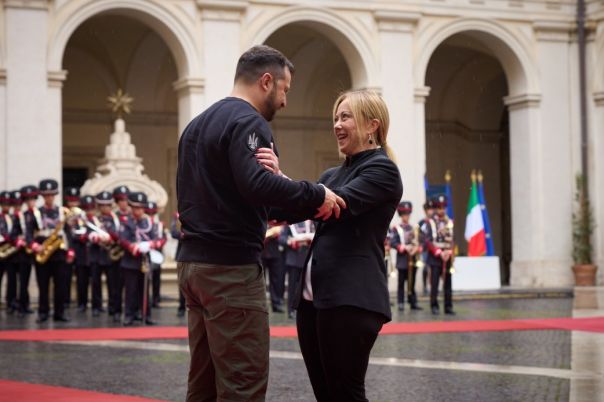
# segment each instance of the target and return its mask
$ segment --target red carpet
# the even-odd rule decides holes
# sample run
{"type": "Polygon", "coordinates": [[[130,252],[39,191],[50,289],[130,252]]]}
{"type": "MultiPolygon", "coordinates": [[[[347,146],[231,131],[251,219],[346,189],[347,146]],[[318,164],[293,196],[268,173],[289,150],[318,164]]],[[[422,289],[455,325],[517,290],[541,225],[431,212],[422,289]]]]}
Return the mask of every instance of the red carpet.
{"type": "Polygon", "coordinates": [[[35,402],[46,401],[69,402],[144,402],[159,401],[159,400],[146,398],[88,391],[70,388],[10,381],[0,379],[0,402],[35,402]]]}
{"type": "MultiPolygon", "coordinates": [[[[604,317],[591,317],[589,318],[560,318],[481,321],[477,320],[432,322],[414,322],[390,323],[385,325],[381,332],[382,335],[433,333],[473,332],[504,331],[531,330],[562,330],[604,333],[604,317]]],[[[119,328],[55,329],[51,330],[20,330],[0,331],[0,341],[50,341],[73,340],[91,341],[102,340],[133,340],[156,339],[186,339],[188,336],[186,327],[167,327],[155,326],[153,327],[119,328]]],[[[271,337],[293,337],[297,335],[295,326],[275,326],[270,329],[271,337]]]]}

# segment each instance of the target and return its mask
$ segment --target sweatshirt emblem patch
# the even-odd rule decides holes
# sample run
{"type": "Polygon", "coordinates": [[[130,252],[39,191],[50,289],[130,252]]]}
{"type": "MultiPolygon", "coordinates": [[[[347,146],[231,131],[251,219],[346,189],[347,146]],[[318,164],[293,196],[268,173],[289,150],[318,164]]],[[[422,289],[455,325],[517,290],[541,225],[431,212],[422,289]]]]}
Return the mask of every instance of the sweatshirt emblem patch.
{"type": "Polygon", "coordinates": [[[258,147],[258,138],[255,132],[248,136],[247,145],[250,150],[255,151],[258,147]]]}

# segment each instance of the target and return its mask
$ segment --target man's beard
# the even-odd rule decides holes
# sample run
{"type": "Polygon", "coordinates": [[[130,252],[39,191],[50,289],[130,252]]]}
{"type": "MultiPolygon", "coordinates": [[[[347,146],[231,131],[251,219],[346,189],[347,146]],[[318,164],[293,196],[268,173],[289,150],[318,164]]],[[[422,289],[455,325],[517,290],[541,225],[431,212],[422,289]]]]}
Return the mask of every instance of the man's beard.
{"type": "Polygon", "coordinates": [[[268,121],[272,121],[275,115],[277,110],[276,101],[275,102],[276,96],[276,85],[275,85],[265,100],[264,106],[264,110],[262,114],[264,118],[268,121]]]}

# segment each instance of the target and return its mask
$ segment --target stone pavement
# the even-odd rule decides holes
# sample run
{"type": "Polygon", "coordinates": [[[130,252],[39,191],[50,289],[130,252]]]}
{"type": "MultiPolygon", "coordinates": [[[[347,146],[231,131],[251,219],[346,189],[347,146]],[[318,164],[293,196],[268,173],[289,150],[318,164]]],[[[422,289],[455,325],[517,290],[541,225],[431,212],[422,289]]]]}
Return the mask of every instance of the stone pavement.
{"type": "MultiPolygon", "coordinates": [[[[373,350],[367,377],[367,397],[374,401],[604,401],[604,333],[555,330],[523,330],[449,333],[441,332],[400,335],[380,335],[373,350]]],[[[66,387],[76,390],[96,391],[101,399],[94,399],[88,394],[82,394],[77,400],[123,400],[117,395],[131,395],[149,399],[179,401],[184,399],[189,356],[186,339],[111,340],[85,341],[75,339],[61,342],[0,341],[0,380],[10,380],[18,387],[9,388],[13,394],[6,395],[0,382],[0,401],[48,400],[32,398],[31,388],[23,388],[25,396],[16,393],[20,382],[66,387]]],[[[422,297],[423,312],[394,312],[393,322],[407,322],[528,319],[563,317],[604,317],[604,288],[574,288],[574,298],[568,297],[569,292],[523,293],[459,296],[455,302],[456,316],[431,316],[422,297]]],[[[310,401],[314,400],[296,338],[272,338],[268,401],[310,401]]],[[[78,313],[71,308],[72,322],[36,325],[34,315],[20,319],[0,311],[0,329],[32,329],[117,327],[107,316],[92,317],[90,313],[78,313]]],[[[186,318],[177,318],[175,301],[169,300],[152,313],[161,326],[185,326],[186,318]]],[[[270,313],[271,326],[294,325],[285,315],[270,313]]],[[[61,395],[68,394],[58,388],[52,401],[61,401],[61,395]]]]}

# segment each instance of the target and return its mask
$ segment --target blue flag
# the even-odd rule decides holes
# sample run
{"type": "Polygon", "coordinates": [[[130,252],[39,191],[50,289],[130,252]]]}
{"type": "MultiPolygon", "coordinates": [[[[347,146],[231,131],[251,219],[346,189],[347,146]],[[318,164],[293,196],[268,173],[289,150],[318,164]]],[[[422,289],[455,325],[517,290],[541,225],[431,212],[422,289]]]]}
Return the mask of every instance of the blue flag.
{"type": "Polygon", "coordinates": [[[494,256],[495,254],[493,241],[491,233],[490,223],[486,206],[486,202],[484,194],[484,189],[481,172],[479,174],[478,187],[478,195],[479,201],[481,208],[484,226],[486,242],[487,249],[486,252],[486,256],[494,256]]]}

